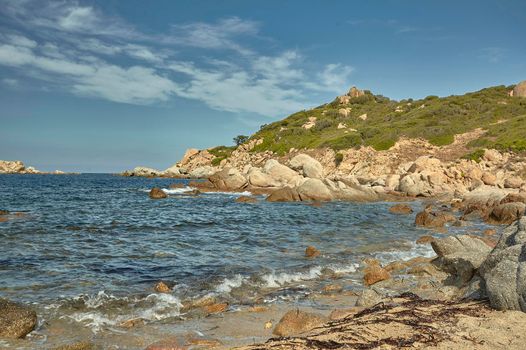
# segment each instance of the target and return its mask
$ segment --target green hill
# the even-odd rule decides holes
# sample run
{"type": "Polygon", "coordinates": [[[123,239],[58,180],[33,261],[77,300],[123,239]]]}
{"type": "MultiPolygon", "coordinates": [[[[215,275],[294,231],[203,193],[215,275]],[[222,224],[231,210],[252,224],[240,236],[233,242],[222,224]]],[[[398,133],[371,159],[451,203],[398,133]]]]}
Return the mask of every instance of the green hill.
{"type": "MultiPolygon", "coordinates": [[[[514,86],[496,86],[463,95],[445,97],[429,96],[423,99],[395,101],[380,95],[374,95],[366,90],[362,96],[350,98],[342,105],[338,99],[310,110],[306,110],[295,113],[284,119],[261,127],[259,131],[252,135],[251,139],[264,139],[263,143],[254,148],[255,152],[270,150],[282,155],[292,149],[328,147],[337,150],[359,147],[363,145],[371,146],[378,150],[388,149],[402,136],[413,138],[423,138],[438,146],[450,144],[454,139],[454,135],[480,128],[487,130],[485,134],[469,144],[473,152],[482,147],[516,151],[526,151],[526,98],[510,97],[509,92],[514,86]],[[303,126],[315,117],[315,125],[308,130],[303,126]],[[345,109],[349,112],[340,111],[345,109]]],[[[229,155],[223,153],[222,158],[229,155]]]]}

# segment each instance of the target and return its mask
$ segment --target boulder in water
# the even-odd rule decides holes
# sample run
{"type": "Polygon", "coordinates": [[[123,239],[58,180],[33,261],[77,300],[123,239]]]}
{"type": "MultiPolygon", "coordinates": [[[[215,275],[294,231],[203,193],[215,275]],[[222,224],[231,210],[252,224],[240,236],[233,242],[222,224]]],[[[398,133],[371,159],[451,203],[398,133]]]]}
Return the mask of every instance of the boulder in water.
{"type": "Polygon", "coordinates": [[[300,195],[296,189],[289,187],[282,187],[284,188],[277,189],[270,193],[270,194],[266,199],[266,201],[273,202],[288,202],[301,201],[300,195]]]}
{"type": "Polygon", "coordinates": [[[162,189],[155,187],[151,189],[151,190],[149,193],[149,197],[152,199],[160,199],[167,198],[167,195],[162,189]]]}
{"type": "Polygon", "coordinates": [[[394,214],[409,214],[413,213],[413,209],[409,205],[405,204],[396,204],[389,209],[389,213],[390,212],[394,214]]]}

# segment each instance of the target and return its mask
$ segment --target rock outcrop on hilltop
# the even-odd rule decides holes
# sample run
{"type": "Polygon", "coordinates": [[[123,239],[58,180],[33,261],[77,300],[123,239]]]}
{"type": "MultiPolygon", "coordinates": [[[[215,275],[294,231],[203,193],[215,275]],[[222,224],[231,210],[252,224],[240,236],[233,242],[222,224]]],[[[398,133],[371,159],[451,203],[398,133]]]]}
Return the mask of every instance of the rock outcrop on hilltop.
{"type": "Polygon", "coordinates": [[[510,93],[511,96],[516,97],[526,97],[526,80],[525,80],[516,85],[512,91],[510,93]]]}

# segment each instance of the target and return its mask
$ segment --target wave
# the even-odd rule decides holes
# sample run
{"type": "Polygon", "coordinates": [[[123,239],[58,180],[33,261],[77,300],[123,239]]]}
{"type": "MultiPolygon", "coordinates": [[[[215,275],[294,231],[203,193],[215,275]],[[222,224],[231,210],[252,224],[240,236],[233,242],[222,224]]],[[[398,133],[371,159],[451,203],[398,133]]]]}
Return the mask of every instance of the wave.
{"type": "MultiPolygon", "coordinates": [[[[146,321],[156,321],[179,316],[182,305],[180,299],[171,294],[150,294],[145,297],[118,297],[108,294],[104,291],[100,291],[95,295],[81,295],[71,299],[66,302],[83,303],[83,307],[81,311],[75,311],[60,318],[70,318],[91,328],[94,333],[98,332],[104,327],[119,325],[123,322],[133,319],[142,319],[146,321]]],[[[78,309],[78,305],[73,308],[78,309]]]]}

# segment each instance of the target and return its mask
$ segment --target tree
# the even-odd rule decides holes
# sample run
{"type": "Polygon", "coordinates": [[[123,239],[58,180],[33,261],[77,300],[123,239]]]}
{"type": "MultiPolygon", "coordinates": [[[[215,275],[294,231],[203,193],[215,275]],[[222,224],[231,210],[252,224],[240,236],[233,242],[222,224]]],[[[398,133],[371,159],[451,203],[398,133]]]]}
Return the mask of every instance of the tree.
{"type": "Polygon", "coordinates": [[[234,138],[233,140],[236,145],[237,146],[238,146],[248,141],[249,137],[244,135],[239,135],[235,137],[234,138]]]}

